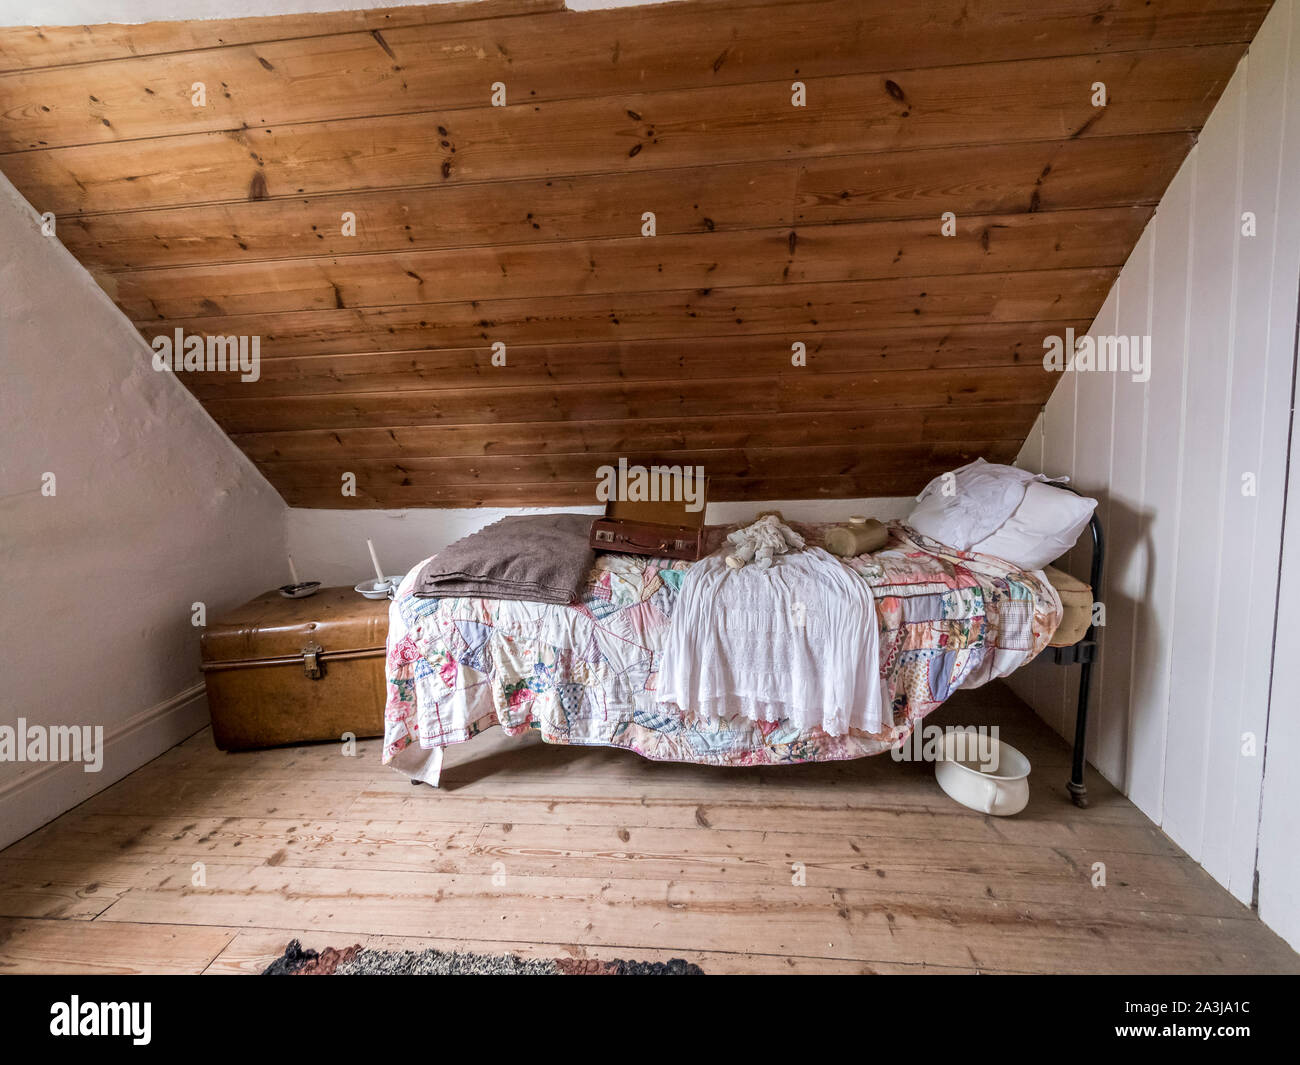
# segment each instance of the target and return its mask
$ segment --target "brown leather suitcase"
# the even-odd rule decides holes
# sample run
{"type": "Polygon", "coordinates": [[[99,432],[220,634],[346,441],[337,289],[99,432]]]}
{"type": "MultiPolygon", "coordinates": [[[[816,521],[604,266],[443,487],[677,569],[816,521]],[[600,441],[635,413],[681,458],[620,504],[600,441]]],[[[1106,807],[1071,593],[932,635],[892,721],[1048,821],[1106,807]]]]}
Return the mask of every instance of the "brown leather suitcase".
{"type": "Polygon", "coordinates": [[[225,751],[320,741],[339,741],[349,731],[358,738],[382,735],[386,696],[385,655],[389,600],[367,600],[349,587],[330,587],[304,599],[287,599],[272,590],[210,622],[201,638],[202,662],[215,744],[225,751]]]}
{"type": "MultiPolygon", "coordinates": [[[[704,506],[695,512],[687,510],[684,503],[672,501],[624,501],[612,500],[607,503],[605,516],[597,519],[592,524],[589,542],[595,550],[697,561],[703,556],[705,547],[704,506]]],[[[707,499],[707,478],[704,495],[707,499]]]]}

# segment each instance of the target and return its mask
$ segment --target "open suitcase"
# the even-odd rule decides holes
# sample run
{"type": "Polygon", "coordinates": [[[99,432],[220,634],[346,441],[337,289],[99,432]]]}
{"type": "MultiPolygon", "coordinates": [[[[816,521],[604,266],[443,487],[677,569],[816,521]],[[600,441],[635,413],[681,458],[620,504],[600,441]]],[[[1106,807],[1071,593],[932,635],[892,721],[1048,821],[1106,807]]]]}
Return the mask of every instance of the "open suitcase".
{"type": "MultiPolygon", "coordinates": [[[[668,500],[643,501],[611,500],[606,504],[606,514],[593,522],[590,533],[590,544],[595,550],[697,561],[705,554],[705,506],[695,511],[688,510],[683,502],[668,500]]],[[[705,478],[705,499],[708,482],[705,478]]]]}

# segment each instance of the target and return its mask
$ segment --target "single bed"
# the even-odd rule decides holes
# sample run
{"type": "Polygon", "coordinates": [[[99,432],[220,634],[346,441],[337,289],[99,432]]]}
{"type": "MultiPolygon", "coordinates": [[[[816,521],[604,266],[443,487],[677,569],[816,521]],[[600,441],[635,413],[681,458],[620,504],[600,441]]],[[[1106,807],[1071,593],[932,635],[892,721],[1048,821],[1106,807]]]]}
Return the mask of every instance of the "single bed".
{"type": "MultiPolygon", "coordinates": [[[[567,606],[477,598],[417,598],[412,590],[422,563],[407,574],[390,607],[384,761],[416,780],[437,785],[443,748],[498,725],[512,735],[535,729],[547,743],[624,747],[650,759],[731,766],[844,760],[875,754],[902,745],[920,721],[959,688],[974,687],[1011,672],[1044,650],[1062,618],[1061,600],[1041,571],[1025,572],[991,556],[956,552],[895,522],[884,549],[846,561],[872,588],[879,626],[881,695],[888,723],[879,734],[851,731],[841,736],[738,716],[709,723],[682,707],[656,702],[656,676],[676,598],[691,562],[618,554],[598,555],[579,601],[567,606]]],[[[794,525],[813,546],[821,546],[827,525],[794,525]]],[[[709,526],[706,547],[716,549],[733,526],[709,526]]]]}

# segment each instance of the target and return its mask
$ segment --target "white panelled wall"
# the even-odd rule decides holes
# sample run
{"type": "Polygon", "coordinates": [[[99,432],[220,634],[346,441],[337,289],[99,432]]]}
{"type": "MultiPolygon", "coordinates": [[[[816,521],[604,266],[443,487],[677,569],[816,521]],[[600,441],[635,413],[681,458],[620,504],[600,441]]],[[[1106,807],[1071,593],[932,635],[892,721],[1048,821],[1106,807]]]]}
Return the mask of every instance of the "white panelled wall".
{"type": "MultiPolygon", "coordinates": [[[[1097,497],[1108,546],[1100,598],[1106,610],[1090,714],[1089,760],[1239,899],[1251,903],[1258,855],[1260,917],[1300,947],[1295,840],[1268,828],[1273,818],[1300,805],[1299,774],[1272,749],[1265,758],[1266,729],[1300,746],[1300,698],[1287,671],[1292,655],[1279,643],[1278,667],[1270,693],[1295,362],[1300,255],[1300,17],[1298,0],[1278,0],[1091,327],[1093,335],[1151,336],[1151,380],[1142,385],[1123,372],[1065,372],[1016,461],[1024,468],[1071,476],[1076,487],[1097,497]],[[1256,236],[1243,234],[1245,212],[1255,216],[1256,236]],[[1266,831],[1260,834],[1261,795],[1266,831]]],[[[1011,678],[1010,685],[1064,736],[1073,734],[1078,668],[1055,666],[1044,657],[1011,678]]],[[[1082,543],[1062,566],[1086,580],[1090,550],[1082,543]]],[[[1293,473],[1293,495],[1300,494],[1300,475],[1293,473]]]]}

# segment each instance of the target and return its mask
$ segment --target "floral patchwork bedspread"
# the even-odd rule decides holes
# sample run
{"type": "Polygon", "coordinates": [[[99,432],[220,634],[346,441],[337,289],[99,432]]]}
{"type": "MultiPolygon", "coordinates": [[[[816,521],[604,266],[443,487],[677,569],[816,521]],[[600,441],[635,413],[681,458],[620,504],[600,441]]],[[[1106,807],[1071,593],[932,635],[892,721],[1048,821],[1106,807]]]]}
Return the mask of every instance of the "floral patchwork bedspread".
{"type": "MultiPolygon", "coordinates": [[[[625,747],[651,759],[726,765],[744,765],[852,759],[902,745],[918,722],[960,687],[974,687],[1017,669],[1044,649],[1062,617],[1059,597],[1040,572],[1023,572],[991,556],[958,553],[896,523],[883,550],[846,561],[873,589],[879,626],[882,703],[891,722],[879,733],[850,732],[842,737],[738,716],[711,724],[685,708],[656,702],[656,677],[669,623],[689,562],[616,554],[598,555],[580,602],[565,606],[474,598],[421,599],[411,593],[421,563],[409,572],[390,607],[384,761],[463,741],[496,724],[513,735],[532,728],[550,743],[625,747]]],[[[818,547],[827,526],[796,525],[818,547]]],[[[733,526],[709,527],[710,544],[716,546],[733,526]]]]}

